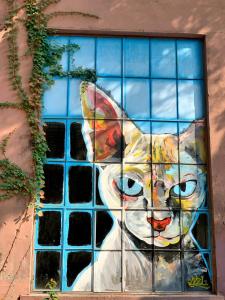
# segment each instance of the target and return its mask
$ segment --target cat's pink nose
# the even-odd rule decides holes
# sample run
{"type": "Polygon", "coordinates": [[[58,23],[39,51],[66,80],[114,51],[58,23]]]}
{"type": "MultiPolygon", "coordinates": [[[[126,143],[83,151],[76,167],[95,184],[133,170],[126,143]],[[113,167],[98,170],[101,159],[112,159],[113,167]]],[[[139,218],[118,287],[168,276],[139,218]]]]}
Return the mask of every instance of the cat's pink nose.
{"type": "Polygon", "coordinates": [[[162,220],[157,220],[151,217],[147,217],[147,221],[151,224],[153,229],[156,231],[164,231],[167,225],[170,224],[171,220],[171,217],[168,217],[162,220]]]}

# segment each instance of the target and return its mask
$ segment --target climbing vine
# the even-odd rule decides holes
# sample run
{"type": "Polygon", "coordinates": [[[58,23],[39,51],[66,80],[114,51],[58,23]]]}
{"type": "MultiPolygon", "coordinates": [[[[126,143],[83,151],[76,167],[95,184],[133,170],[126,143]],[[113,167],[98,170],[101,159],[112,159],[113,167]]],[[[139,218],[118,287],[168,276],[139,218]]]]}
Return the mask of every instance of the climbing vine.
{"type": "Polygon", "coordinates": [[[14,0],[6,0],[8,7],[8,15],[5,21],[5,28],[7,36],[8,46],[9,79],[13,90],[16,91],[19,103],[4,102],[0,103],[0,109],[13,108],[25,111],[30,130],[33,164],[33,175],[32,177],[15,164],[8,159],[6,155],[6,149],[11,133],[0,143],[0,147],[3,157],[0,161],[0,200],[5,199],[17,194],[30,196],[33,201],[38,194],[43,198],[44,177],[43,164],[48,148],[41,120],[42,102],[42,97],[45,89],[50,85],[54,83],[54,76],[64,77],[65,76],[74,77],[94,82],[96,81],[96,75],[94,70],[88,69],[78,68],[65,72],[59,62],[64,52],[74,52],[79,51],[80,47],[75,44],[62,46],[51,44],[48,39],[48,21],[53,18],[64,15],[77,15],[97,19],[97,16],[76,11],[72,12],[55,12],[51,14],[46,14],[45,10],[49,5],[60,2],[60,0],[24,0],[24,4],[18,8],[14,0]],[[30,75],[28,92],[24,89],[22,77],[19,72],[20,64],[17,42],[18,34],[18,21],[25,27],[27,35],[27,44],[28,48],[25,54],[32,57],[32,71],[30,75]],[[26,17],[15,20],[15,17],[20,10],[24,11],[26,17]]]}

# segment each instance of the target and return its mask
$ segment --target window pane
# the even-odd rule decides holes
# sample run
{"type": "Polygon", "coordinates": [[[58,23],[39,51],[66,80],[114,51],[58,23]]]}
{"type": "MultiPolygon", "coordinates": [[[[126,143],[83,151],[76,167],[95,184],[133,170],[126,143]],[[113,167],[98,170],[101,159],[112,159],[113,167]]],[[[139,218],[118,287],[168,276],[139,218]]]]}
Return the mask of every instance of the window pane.
{"type": "Polygon", "coordinates": [[[70,126],[70,157],[76,160],[86,160],[87,152],[86,146],[84,140],[82,132],[82,124],[77,122],[73,122],[70,126]]]}
{"type": "Polygon", "coordinates": [[[204,213],[196,213],[193,211],[184,211],[183,214],[183,227],[187,227],[187,224],[191,217],[195,219],[194,220],[191,231],[190,236],[191,234],[191,239],[183,241],[183,246],[185,250],[196,250],[207,249],[209,246],[209,241],[208,237],[209,237],[208,219],[208,215],[204,213]]]}
{"type": "MultiPolygon", "coordinates": [[[[102,245],[106,237],[109,233],[113,226],[113,220],[110,213],[106,211],[97,211],[96,214],[96,247],[101,248],[102,245]]],[[[113,245],[113,249],[116,249],[116,245],[113,245]]],[[[121,245],[121,240],[120,238],[119,244],[121,245]]]]}
{"type": "Polygon", "coordinates": [[[71,37],[70,40],[70,44],[75,44],[79,45],[80,49],[72,54],[70,57],[70,70],[72,70],[80,67],[84,68],[95,69],[95,62],[94,58],[95,52],[95,38],[83,37],[71,37]]]}
{"type": "MultiPolygon", "coordinates": [[[[67,37],[57,36],[50,36],[49,38],[48,36],[48,41],[49,41],[51,45],[56,46],[64,46],[69,44],[69,41],[67,37]]],[[[68,51],[64,51],[62,55],[61,61],[59,62],[62,66],[63,71],[68,71],[68,51]]]]}
{"type": "Polygon", "coordinates": [[[135,77],[148,77],[149,75],[149,40],[147,39],[133,38],[124,38],[124,75],[130,77],[128,76],[135,77]]]}
{"type": "MultiPolygon", "coordinates": [[[[176,226],[180,227],[179,220],[179,213],[175,211],[169,213],[170,208],[180,208],[179,188],[177,186],[179,183],[179,168],[177,164],[152,164],[152,203],[153,207],[159,210],[159,212],[154,212],[153,217],[157,220],[161,220],[166,219],[162,226],[165,230],[167,225],[171,224],[171,221],[174,221],[174,226],[170,226],[172,230],[177,232],[177,228],[176,226]]],[[[156,222],[152,227],[156,229],[161,227],[161,223],[156,222]]]]}
{"type": "Polygon", "coordinates": [[[44,167],[45,184],[44,191],[44,195],[45,195],[44,199],[41,199],[42,202],[48,204],[48,203],[52,203],[57,204],[62,202],[63,196],[63,180],[64,176],[63,175],[64,169],[62,165],[45,164],[44,167]]]}
{"type": "Polygon", "coordinates": [[[64,156],[65,135],[65,126],[63,123],[55,122],[47,122],[46,125],[48,125],[44,127],[46,136],[46,140],[48,145],[49,151],[47,151],[47,157],[50,158],[63,158],[64,156]]]}
{"type": "Polygon", "coordinates": [[[191,80],[182,80],[178,81],[178,94],[179,114],[179,118],[183,120],[194,120],[199,119],[204,117],[205,113],[204,103],[203,98],[203,82],[198,80],[193,81],[191,80]]]}
{"type": "Polygon", "coordinates": [[[43,98],[44,107],[43,112],[43,116],[66,116],[67,112],[67,78],[58,79],[54,78],[54,84],[45,91],[43,98]]]}
{"type": "Polygon", "coordinates": [[[177,117],[177,107],[176,102],[177,104],[176,95],[176,81],[174,80],[152,80],[152,118],[157,119],[176,119],[177,117]]]}
{"type": "Polygon", "coordinates": [[[68,100],[69,110],[69,116],[75,116],[79,118],[82,118],[82,113],[80,97],[80,88],[81,80],[76,78],[70,78],[69,81],[69,96],[68,100]]]}
{"type": "Polygon", "coordinates": [[[69,199],[70,203],[83,203],[90,202],[92,199],[92,167],[88,166],[71,166],[69,170],[69,199]]]}
{"type": "Polygon", "coordinates": [[[68,239],[68,243],[69,245],[78,246],[90,245],[91,243],[91,214],[87,212],[74,212],[69,215],[69,222],[68,239]]]}
{"type": "Polygon", "coordinates": [[[39,229],[38,236],[38,243],[39,245],[48,246],[56,246],[60,245],[61,229],[61,214],[60,212],[52,211],[43,211],[43,216],[39,217],[38,224],[39,229]]]}
{"type": "Polygon", "coordinates": [[[100,76],[106,75],[115,76],[120,76],[121,74],[121,39],[117,38],[97,38],[97,61],[96,59],[97,67],[97,74],[100,76]]]}
{"type": "Polygon", "coordinates": [[[104,204],[101,198],[100,192],[99,188],[100,189],[99,177],[100,173],[99,175],[99,169],[97,168],[95,168],[95,197],[96,205],[104,205],[104,204]]]}
{"type": "Polygon", "coordinates": [[[95,254],[94,280],[94,290],[95,292],[99,292],[116,291],[121,292],[121,284],[122,280],[121,279],[122,275],[121,266],[121,252],[119,251],[96,251],[95,254]],[[97,264],[98,261],[106,262],[102,268],[101,264],[97,264]]]}
{"type": "Polygon", "coordinates": [[[176,76],[176,51],[175,42],[174,40],[158,39],[152,39],[151,42],[151,76],[154,78],[175,78],[176,76]]]}
{"type": "Polygon", "coordinates": [[[206,163],[206,132],[205,123],[181,123],[180,121],[179,126],[179,142],[180,162],[183,163],[188,163],[197,164],[206,163]]]}
{"type": "Polygon", "coordinates": [[[179,252],[171,251],[160,251],[154,253],[154,287],[155,291],[181,291],[181,271],[180,254],[179,252]]]}
{"type": "Polygon", "coordinates": [[[74,284],[73,290],[76,291],[90,291],[91,289],[91,272],[87,272],[83,274],[82,275],[82,271],[90,265],[92,260],[92,253],[90,252],[86,252],[82,251],[84,252],[72,252],[68,253],[67,262],[67,286],[70,287],[74,284]],[[85,275],[85,281],[87,282],[84,289],[79,288],[81,280],[84,275],[85,275]]]}
{"type": "Polygon", "coordinates": [[[167,163],[171,162],[176,163],[178,160],[178,149],[177,128],[177,123],[175,122],[153,122],[152,125],[152,161],[155,163],[167,163]]]}
{"type": "Polygon", "coordinates": [[[180,193],[181,204],[181,208],[184,210],[196,210],[204,206],[207,196],[206,186],[207,182],[206,171],[206,167],[202,165],[187,165],[183,164],[179,166],[180,170],[180,183],[184,183],[178,187],[176,191],[180,193]]]}
{"type": "Polygon", "coordinates": [[[95,161],[102,162],[119,162],[121,161],[122,153],[122,125],[120,121],[116,121],[106,120],[98,119],[100,120],[95,120],[95,154],[94,152],[95,161]]]}
{"type": "Polygon", "coordinates": [[[35,287],[39,289],[46,289],[47,287],[46,286],[52,278],[57,284],[56,288],[59,288],[60,284],[60,254],[59,252],[51,251],[37,251],[36,258],[36,278],[35,287]]]}
{"type": "Polygon", "coordinates": [[[194,79],[198,79],[203,77],[203,57],[202,42],[198,40],[178,40],[177,43],[177,48],[178,70],[178,77],[181,78],[194,79]]]}
{"type": "Polygon", "coordinates": [[[150,117],[150,87],[149,80],[143,79],[125,79],[124,84],[124,110],[128,117],[134,119],[134,118],[141,119],[149,119],[150,117]]]}
{"type": "MultiPolygon", "coordinates": [[[[100,88],[100,89],[104,90],[109,97],[118,104],[120,108],[122,107],[121,98],[121,78],[103,78],[99,77],[97,83],[100,88]]],[[[120,115],[121,117],[121,114],[120,115]]]]}
{"type": "Polygon", "coordinates": [[[144,263],[142,264],[139,263],[139,251],[126,251],[124,256],[125,264],[124,270],[125,274],[125,291],[130,291],[134,292],[143,291],[149,292],[152,291],[152,280],[153,276],[152,271],[152,267],[153,253],[149,251],[142,251],[142,256],[144,263]]]}
{"type": "Polygon", "coordinates": [[[184,267],[184,271],[185,271],[184,275],[185,291],[193,292],[196,291],[207,291],[211,290],[211,280],[209,275],[211,272],[209,253],[188,252],[184,252],[184,261],[183,259],[184,267]]]}

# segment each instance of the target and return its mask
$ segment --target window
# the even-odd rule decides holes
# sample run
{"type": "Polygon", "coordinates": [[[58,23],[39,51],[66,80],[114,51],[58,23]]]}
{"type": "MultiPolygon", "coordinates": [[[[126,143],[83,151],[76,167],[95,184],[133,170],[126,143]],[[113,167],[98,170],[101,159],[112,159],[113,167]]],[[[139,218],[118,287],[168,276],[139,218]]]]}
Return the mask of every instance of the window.
{"type": "Polygon", "coordinates": [[[44,168],[46,181],[43,216],[36,219],[35,252],[35,289],[45,289],[48,281],[52,278],[57,281],[58,289],[64,291],[90,291],[103,292],[107,291],[164,292],[207,291],[211,289],[212,275],[211,269],[210,224],[207,187],[207,173],[205,135],[205,105],[203,63],[203,41],[191,39],[175,39],[118,37],[76,37],[49,37],[54,44],[80,44],[80,50],[72,55],[65,51],[61,62],[65,70],[79,67],[96,69],[97,75],[96,84],[72,78],[55,78],[55,84],[45,92],[43,99],[44,103],[43,118],[49,150],[44,168]]]}

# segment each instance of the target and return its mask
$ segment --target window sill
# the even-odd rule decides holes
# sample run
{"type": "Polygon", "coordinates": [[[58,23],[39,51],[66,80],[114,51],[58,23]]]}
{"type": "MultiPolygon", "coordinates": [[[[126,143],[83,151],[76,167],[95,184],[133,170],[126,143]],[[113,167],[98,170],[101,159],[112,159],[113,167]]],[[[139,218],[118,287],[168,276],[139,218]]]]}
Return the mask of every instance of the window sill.
{"type": "MultiPolygon", "coordinates": [[[[65,300],[80,299],[82,298],[86,300],[97,300],[101,299],[106,300],[108,299],[113,300],[148,300],[152,299],[169,300],[175,299],[176,300],[189,300],[187,299],[196,300],[224,300],[224,296],[223,295],[201,294],[197,293],[191,294],[171,294],[167,295],[151,294],[152,295],[146,294],[135,294],[107,293],[101,293],[86,294],[77,293],[75,294],[58,294],[59,299],[61,300],[65,300]]],[[[43,294],[34,294],[24,295],[20,296],[20,300],[42,300],[44,299],[49,295],[45,293],[45,294],[41,293],[43,294]]]]}

